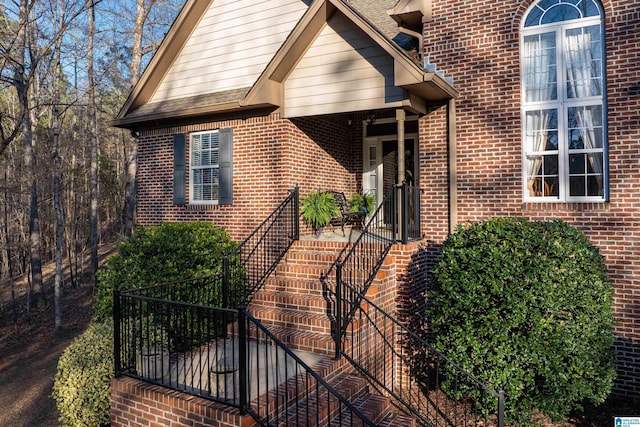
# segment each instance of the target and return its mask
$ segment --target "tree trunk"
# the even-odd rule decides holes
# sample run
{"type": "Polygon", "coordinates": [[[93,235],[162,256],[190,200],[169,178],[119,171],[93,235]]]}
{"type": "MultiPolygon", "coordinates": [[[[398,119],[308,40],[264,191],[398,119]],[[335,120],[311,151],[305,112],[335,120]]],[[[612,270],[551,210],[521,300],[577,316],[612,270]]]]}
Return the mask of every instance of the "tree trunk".
{"type": "Polygon", "coordinates": [[[88,66],[88,78],[89,90],[88,94],[89,100],[90,116],[89,120],[90,124],[91,143],[90,162],[90,178],[91,182],[90,187],[90,238],[91,266],[90,270],[91,274],[92,285],[95,286],[96,282],[96,275],[98,267],[98,164],[98,131],[97,126],[94,72],[93,49],[95,29],[95,10],[92,3],[89,8],[89,34],[87,54],[88,66]]]}
{"type": "Polygon", "coordinates": [[[61,202],[61,162],[59,154],[60,116],[60,97],[59,78],[61,71],[60,63],[61,57],[61,38],[56,42],[55,49],[55,65],[53,68],[53,88],[54,96],[53,119],[52,145],[54,168],[54,172],[53,193],[56,229],[55,250],[55,264],[54,297],[54,323],[55,329],[61,329],[63,317],[62,308],[62,288],[63,284],[62,269],[64,245],[64,215],[61,202]]]}
{"type": "MultiPolygon", "coordinates": [[[[127,172],[124,199],[123,220],[123,233],[126,238],[132,234],[135,220],[135,208],[137,196],[137,184],[136,180],[137,172],[138,144],[135,138],[131,137],[128,145],[127,168],[127,172]]],[[[133,35],[132,56],[130,67],[130,87],[133,88],[139,79],[143,51],[142,40],[144,25],[149,11],[155,2],[155,0],[151,0],[145,8],[145,0],[137,0],[136,17],[133,35]]]]}
{"type": "MultiPolygon", "coordinates": [[[[38,198],[36,174],[34,140],[32,124],[33,114],[30,108],[30,101],[29,86],[26,81],[25,58],[28,43],[27,39],[29,34],[28,27],[29,18],[27,0],[20,0],[20,24],[18,38],[17,71],[15,75],[15,83],[19,101],[24,111],[22,129],[23,129],[25,174],[29,177],[30,206],[29,213],[29,234],[30,262],[32,278],[32,288],[39,292],[44,302],[44,295],[42,291],[42,268],[40,234],[38,210],[38,198]]],[[[35,300],[37,306],[37,294],[35,300]]]]}

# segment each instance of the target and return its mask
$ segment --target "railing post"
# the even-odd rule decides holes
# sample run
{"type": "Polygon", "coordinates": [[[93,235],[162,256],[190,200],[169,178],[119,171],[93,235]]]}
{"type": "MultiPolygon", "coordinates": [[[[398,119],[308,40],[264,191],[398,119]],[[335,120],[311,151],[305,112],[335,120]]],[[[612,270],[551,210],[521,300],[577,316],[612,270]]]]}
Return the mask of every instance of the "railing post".
{"type": "Polygon", "coordinates": [[[230,280],[229,261],[229,256],[227,255],[222,258],[222,302],[223,308],[229,308],[229,284],[230,280]]]}
{"type": "Polygon", "coordinates": [[[401,240],[403,244],[407,244],[408,240],[408,223],[409,225],[408,216],[408,206],[407,189],[407,185],[406,181],[403,181],[401,187],[401,198],[400,202],[402,207],[400,211],[401,221],[401,240]]]}
{"type": "Polygon", "coordinates": [[[294,190],[294,217],[293,221],[294,227],[294,236],[293,240],[299,240],[299,220],[300,216],[299,209],[299,187],[297,184],[294,190]]]}
{"type": "Polygon", "coordinates": [[[396,185],[392,186],[392,191],[390,199],[391,199],[391,209],[390,216],[391,214],[392,232],[392,236],[394,243],[398,238],[398,220],[399,222],[397,205],[398,193],[398,189],[396,185]]]}
{"type": "Polygon", "coordinates": [[[342,314],[343,310],[342,291],[342,272],[343,264],[339,260],[336,264],[336,287],[335,291],[336,299],[335,330],[335,359],[340,359],[342,351],[342,314]]]}
{"type": "Polygon", "coordinates": [[[505,397],[504,390],[500,386],[498,393],[498,427],[504,427],[505,423],[505,397]]]}
{"type": "Polygon", "coordinates": [[[121,292],[117,289],[113,290],[113,294],[114,302],[113,300],[114,320],[114,371],[116,378],[122,370],[121,363],[121,324],[120,301],[121,292]]]}
{"type": "Polygon", "coordinates": [[[239,409],[241,414],[246,414],[248,409],[247,406],[248,401],[247,390],[247,381],[248,377],[247,372],[248,367],[247,354],[247,340],[248,340],[246,328],[246,324],[245,307],[241,304],[238,308],[238,331],[239,353],[238,357],[239,361],[239,409]]]}

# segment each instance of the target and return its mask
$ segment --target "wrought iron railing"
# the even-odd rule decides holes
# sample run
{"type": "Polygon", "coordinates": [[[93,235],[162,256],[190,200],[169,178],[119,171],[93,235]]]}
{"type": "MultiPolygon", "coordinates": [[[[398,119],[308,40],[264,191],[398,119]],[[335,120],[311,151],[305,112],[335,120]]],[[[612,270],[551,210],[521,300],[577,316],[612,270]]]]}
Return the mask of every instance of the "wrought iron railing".
{"type": "Polygon", "coordinates": [[[246,380],[240,379],[240,384],[246,384],[246,406],[241,406],[262,426],[376,426],[372,422],[309,366],[312,362],[305,363],[300,356],[288,348],[256,319],[243,309],[239,309],[239,331],[247,338],[239,340],[241,354],[247,354],[241,365],[241,378],[242,371],[246,372],[246,380]]]}
{"type": "MultiPolygon", "coordinates": [[[[201,305],[187,301],[187,294],[180,294],[181,301],[164,300],[140,294],[151,293],[151,288],[144,292],[114,292],[115,375],[128,375],[151,383],[236,407],[243,413],[249,413],[261,426],[293,425],[372,426],[376,425],[338,393],[309,366],[300,355],[290,350],[242,307],[235,310],[201,305]]],[[[156,287],[155,292],[164,287],[156,287]]]]}
{"type": "Polygon", "coordinates": [[[342,253],[326,277],[329,281],[335,272],[334,301],[336,359],[344,356],[383,394],[391,395],[399,406],[419,419],[427,426],[461,426],[472,425],[480,417],[485,416],[485,422],[492,418],[496,425],[503,425],[503,413],[504,395],[491,389],[470,375],[437,351],[412,331],[366,299],[367,292],[392,246],[396,242],[404,242],[421,237],[420,222],[420,190],[403,184],[394,187],[370,218],[356,242],[342,253]],[[493,407],[495,416],[490,416],[493,407]]]}
{"type": "Polygon", "coordinates": [[[399,226],[397,206],[404,203],[398,203],[398,196],[406,195],[395,186],[369,218],[360,235],[351,247],[347,247],[327,274],[328,279],[335,273],[335,286],[334,290],[335,302],[334,317],[335,321],[334,336],[336,347],[336,358],[340,357],[343,338],[361,301],[360,295],[365,294],[393,244],[401,237],[398,233],[399,226]],[[353,293],[352,289],[358,291],[353,293]],[[349,283],[349,287],[344,285],[349,283]]]}
{"type": "MultiPolygon", "coordinates": [[[[504,427],[504,391],[490,388],[432,347],[427,341],[399,322],[364,296],[362,296],[363,303],[354,315],[354,326],[348,329],[342,353],[358,371],[368,378],[380,394],[389,395],[400,409],[414,416],[425,426],[467,427],[482,425],[504,427]]],[[[344,284],[351,292],[356,293],[348,284],[344,284]]]]}
{"type": "Polygon", "coordinates": [[[244,283],[243,303],[248,304],[256,291],[262,287],[266,279],[284,256],[290,247],[299,237],[299,189],[297,186],[289,195],[239,246],[235,251],[223,260],[223,283],[225,287],[231,287],[240,280],[244,283]]]}

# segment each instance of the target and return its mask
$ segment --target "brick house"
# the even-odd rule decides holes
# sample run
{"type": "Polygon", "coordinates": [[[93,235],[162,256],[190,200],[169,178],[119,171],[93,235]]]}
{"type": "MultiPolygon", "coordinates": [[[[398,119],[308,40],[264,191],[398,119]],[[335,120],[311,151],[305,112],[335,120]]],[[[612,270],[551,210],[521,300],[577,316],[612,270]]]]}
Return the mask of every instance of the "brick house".
{"type": "MultiPolygon", "coordinates": [[[[640,5],[629,0],[529,0],[525,1],[377,0],[271,0],[267,2],[218,0],[188,1],[113,124],[131,130],[139,141],[137,222],[147,225],[168,221],[210,220],[228,229],[236,240],[245,239],[297,184],[302,195],[316,189],[334,189],[349,194],[368,191],[381,201],[392,186],[403,180],[420,191],[418,217],[420,228],[417,242],[394,245],[389,256],[390,294],[384,302],[401,321],[420,311],[425,271],[438,247],[457,224],[498,216],[519,216],[543,220],[561,218],[580,228],[603,252],[615,290],[617,370],[615,393],[635,397],[640,394],[640,228],[639,149],[633,145],[640,137],[640,71],[636,65],[640,51],[640,5]]],[[[337,243],[312,242],[316,253],[341,247],[337,243]]],[[[115,385],[119,391],[137,388],[125,379],[115,385]]],[[[295,248],[306,257],[309,248],[295,248]]],[[[303,224],[301,234],[312,234],[303,224]]]]}

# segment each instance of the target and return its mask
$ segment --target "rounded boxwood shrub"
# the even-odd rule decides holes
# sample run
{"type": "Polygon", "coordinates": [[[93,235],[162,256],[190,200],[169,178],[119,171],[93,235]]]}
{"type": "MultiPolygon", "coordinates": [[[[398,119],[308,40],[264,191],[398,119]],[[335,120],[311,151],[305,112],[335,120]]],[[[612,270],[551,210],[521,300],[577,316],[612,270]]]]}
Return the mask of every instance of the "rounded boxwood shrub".
{"type": "Polygon", "coordinates": [[[64,351],[58,362],[57,372],[55,376],[52,395],[60,413],[59,422],[64,426],[101,426],[109,424],[110,392],[110,379],[114,376],[113,341],[113,329],[111,323],[92,323],[85,332],[74,340],[64,351]]]}
{"type": "Polygon", "coordinates": [[[113,289],[135,289],[154,285],[160,283],[167,283],[217,274],[221,272],[222,258],[233,251],[238,246],[224,229],[211,223],[199,222],[173,223],[167,222],[157,226],[142,226],[138,228],[136,234],[121,243],[118,248],[118,254],[109,257],[97,274],[96,301],[94,305],[94,319],[105,320],[111,318],[113,311],[113,289]]]}
{"type": "Polygon", "coordinates": [[[472,374],[495,389],[502,387],[505,391],[508,423],[529,424],[534,409],[554,419],[563,419],[572,409],[579,409],[586,400],[596,404],[603,402],[610,392],[614,381],[612,292],[601,253],[586,238],[582,232],[562,221],[544,222],[531,222],[521,218],[499,218],[459,227],[445,242],[433,274],[433,282],[429,294],[429,313],[437,348],[472,374]]]}

